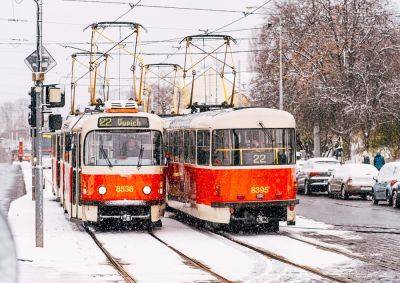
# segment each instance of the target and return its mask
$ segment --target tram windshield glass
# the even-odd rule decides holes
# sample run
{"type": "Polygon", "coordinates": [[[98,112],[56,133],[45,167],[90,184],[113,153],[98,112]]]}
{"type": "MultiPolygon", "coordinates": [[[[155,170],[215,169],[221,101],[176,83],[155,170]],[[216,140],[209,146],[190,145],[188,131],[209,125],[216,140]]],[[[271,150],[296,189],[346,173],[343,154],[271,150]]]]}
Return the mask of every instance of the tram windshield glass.
{"type": "Polygon", "coordinates": [[[111,131],[91,131],[86,137],[85,142],[84,157],[85,165],[90,166],[141,166],[162,165],[162,140],[161,133],[157,131],[147,130],[121,131],[113,130],[111,131]]]}
{"type": "Polygon", "coordinates": [[[215,166],[246,166],[269,165],[295,164],[295,129],[229,129],[227,130],[214,130],[212,138],[212,164],[215,166]]]}

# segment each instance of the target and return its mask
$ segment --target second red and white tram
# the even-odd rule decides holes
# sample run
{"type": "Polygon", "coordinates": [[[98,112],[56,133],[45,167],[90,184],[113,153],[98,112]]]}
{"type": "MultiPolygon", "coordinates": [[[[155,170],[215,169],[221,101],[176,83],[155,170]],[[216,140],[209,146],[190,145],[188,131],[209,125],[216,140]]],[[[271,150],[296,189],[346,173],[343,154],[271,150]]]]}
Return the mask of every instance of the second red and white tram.
{"type": "Polygon", "coordinates": [[[297,188],[295,176],[295,119],[289,112],[265,108],[244,108],[242,109],[227,109],[200,113],[169,119],[166,134],[166,153],[169,160],[167,172],[167,202],[168,206],[199,219],[215,224],[241,224],[258,225],[271,230],[279,230],[279,221],[286,221],[290,225],[295,225],[295,205],[299,202],[296,198],[297,188]]]}
{"type": "Polygon", "coordinates": [[[161,224],[160,220],[164,213],[165,207],[165,191],[163,145],[162,135],[164,126],[164,121],[156,115],[142,112],[138,113],[136,101],[118,101],[116,102],[107,102],[103,111],[92,111],[69,118],[60,132],[53,134],[53,190],[71,219],[78,219],[87,222],[103,222],[108,219],[127,221],[143,220],[150,224],[161,224]]]}

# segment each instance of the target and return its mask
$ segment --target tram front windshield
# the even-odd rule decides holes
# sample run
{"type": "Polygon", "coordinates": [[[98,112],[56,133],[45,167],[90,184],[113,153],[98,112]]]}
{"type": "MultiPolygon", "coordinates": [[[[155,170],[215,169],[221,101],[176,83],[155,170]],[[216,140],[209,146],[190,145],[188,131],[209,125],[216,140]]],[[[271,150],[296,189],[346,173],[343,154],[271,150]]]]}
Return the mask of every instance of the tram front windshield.
{"type": "Polygon", "coordinates": [[[228,129],[226,130],[214,130],[212,137],[212,162],[213,166],[239,166],[274,165],[295,164],[295,129],[228,129]]]}
{"type": "Polygon", "coordinates": [[[147,130],[123,131],[111,130],[109,131],[91,131],[86,137],[85,141],[84,156],[85,165],[90,166],[142,166],[161,165],[162,161],[162,140],[161,133],[157,131],[147,130]]]}

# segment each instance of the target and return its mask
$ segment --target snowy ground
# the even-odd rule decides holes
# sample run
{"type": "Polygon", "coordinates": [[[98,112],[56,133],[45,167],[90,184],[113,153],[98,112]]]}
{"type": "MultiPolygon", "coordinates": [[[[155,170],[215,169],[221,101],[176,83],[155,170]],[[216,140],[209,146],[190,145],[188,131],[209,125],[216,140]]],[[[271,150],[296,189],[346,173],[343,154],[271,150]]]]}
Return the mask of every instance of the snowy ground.
{"type": "MultiPolygon", "coordinates": [[[[17,246],[19,274],[19,282],[123,282],[122,278],[110,264],[91,238],[79,225],[68,221],[59,204],[54,200],[48,181],[44,193],[45,249],[36,248],[34,240],[34,203],[31,199],[31,170],[29,164],[24,163],[22,167],[25,179],[27,194],[12,203],[8,216],[17,246]]],[[[163,227],[153,232],[161,240],[193,259],[205,265],[213,271],[232,281],[251,282],[319,282],[328,280],[303,269],[274,260],[213,233],[188,226],[172,218],[166,217],[163,221],[163,227]]],[[[144,231],[122,230],[124,231],[95,231],[96,236],[103,245],[138,282],[207,282],[216,281],[216,278],[207,272],[192,265],[168,247],[144,231]]],[[[282,235],[257,235],[235,234],[231,236],[236,239],[269,252],[279,255],[300,265],[305,265],[317,270],[334,275],[345,275],[348,269],[357,267],[360,263],[356,260],[282,235]]],[[[299,217],[297,228],[281,227],[284,232],[294,235],[303,228],[329,233],[348,238],[354,236],[346,232],[338,231],[329,225],[299,217]]],[[[45,177],[50,180],[50,170],[46,170],[45,177]]]]}
{"type": "Polygon", "coordinates": [[[44,190],[44,242],[45,248],[35,248],[35,232],[34,203],[31,196],[31,168],[29,163],[23,163],[22,168],[26,185],[27,194],[11,203],[8,218],[17,248],[19,282],[114,282],[118,281],[123,282],[122,278],[118,274],[111,266],[109,266],[105,257],[99,250],[89,235],[85,232],[79,230],[76,225],[67,221],[58,203],[55,201],[50,189],[44,190]]]}

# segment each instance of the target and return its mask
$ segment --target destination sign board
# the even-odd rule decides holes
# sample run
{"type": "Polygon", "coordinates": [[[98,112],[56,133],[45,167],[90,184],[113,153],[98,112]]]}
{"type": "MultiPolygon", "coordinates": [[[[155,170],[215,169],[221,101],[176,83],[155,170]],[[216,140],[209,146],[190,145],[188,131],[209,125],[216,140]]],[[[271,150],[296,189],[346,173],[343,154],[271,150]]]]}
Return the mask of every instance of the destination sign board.
{"type": "Polygon", "coordinates": [[[121,117],[100,117],[98,120],[98,127],[101,128],[113,128],[118,127],[118,128],[122,127],[131,128],[142,128],[140,127],[148,128],[149,126],[149,119],[146,117],[123,117],[119,116],[121,117]]]}

